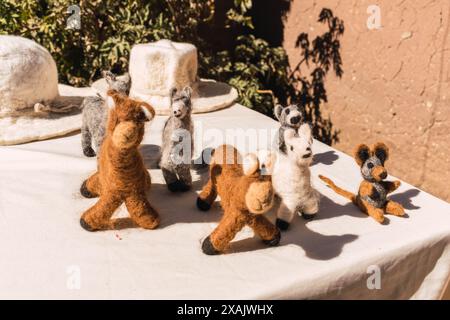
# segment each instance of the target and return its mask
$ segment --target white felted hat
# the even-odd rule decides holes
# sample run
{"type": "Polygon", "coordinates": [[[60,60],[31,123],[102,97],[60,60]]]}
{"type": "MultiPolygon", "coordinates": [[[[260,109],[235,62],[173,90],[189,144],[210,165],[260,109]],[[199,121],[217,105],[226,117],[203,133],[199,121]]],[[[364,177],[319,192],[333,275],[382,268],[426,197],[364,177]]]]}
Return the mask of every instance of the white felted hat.
{"type": "Polygon", "coordinates": [[[22,37],[7,35],[0,35],[0,145],[10,145],[49,138],[66,134],[79,129],[81,125],[81,112],[80,107],[83,97],[96,94],[91,88],[76,88],[64,85],[58,85],[58,75],[55,61],[46,49],[33,41],[22,37]]]}
{"type": "MultiPolygon", "coordinates": [[[[131,79],[130,97],[140,99],[147,102],[153,106],[157,114],[164,115],[169,114],[170,98],[170,90],[175,87],[179,90],[186,86],[190,86],[193,90],[192,99],[193,113],[199,113],[217,110],[231,105],[238,96],[236,89],[224,83],[211,80],[197,78],[197,49],[193,44],[173,42],[169,40],[160,40],[156,42],[136,45],[131,50],[129,66],[129,72],[131,79]]],[[[106,81],[102,79],[95,82],[92,86],[100,95],[105,96],[107,89],[106,81]]]]}

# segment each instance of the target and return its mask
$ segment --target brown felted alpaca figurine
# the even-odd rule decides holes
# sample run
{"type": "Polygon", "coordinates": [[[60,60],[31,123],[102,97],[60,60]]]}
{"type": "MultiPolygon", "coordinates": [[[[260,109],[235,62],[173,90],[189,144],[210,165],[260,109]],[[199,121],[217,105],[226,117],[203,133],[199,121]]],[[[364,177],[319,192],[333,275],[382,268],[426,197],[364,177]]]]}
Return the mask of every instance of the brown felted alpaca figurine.
{"type": "Polygon", "coordinates": [[[81,226],[88,231],[114,229],[118,220],[110,219],[116,209],[124,202],[132,220],[141,227],[148,229],[155,229],[159,223],[159,216],[156,210],[151,206],[146,197],[146,193],[149,189],[151,183],[150,176],[144,165],[143,159],[137,148],[143,139],[145,121],[150,121],[155,115],[154,109],[147,103],[130,99],[114,90],[108,91],[107,103],[110,109],[108,119],[106,136],[102,145],[98,163],[98,171],[82,183],[80,191],[83,196],[89,198],[100,197],[96,204],[85,212],[80,219],[81,226]]]}
{"type": "Polygon", "coordinates": [[[380,142],[373,145],[371,149],[366,145],[362,144],[357,147],[354,154],[354,158],[361,169],[361,173],[364,179],[361,183],[357,195],[351,193],[336,186],[329,178],[319,175],[319,178],[337,193],[349,199],[363,211],[380,223],[384,221],[384,213],[400,216],[404,216],[404,209],[401,204],[387,199],[387,194],[396,190],[400,185],[401,181],[383,181],[387,176],[387,172],[384,166],[385,161],[388,159],[389,153],[388,147],[383,143],[380,142]]]}
{"type": "Polygon", "coordinates": [[[218,226],[203,242],[202,249],[205,254],[212,255],[223,252],[238,232],[246,225],[250,226],[256,234],[260,236],[267,245],[276,246],[280,240],[280,231],[263,214],[273,206],[274,194],[271,177],[268,173],[273,166],[274,156],[269,152],[264,154],[260,153],[260,158],[254,154],[247,155],[243,160],[243,165],[239,153],[233,146],[223,145],[215,150],[210,164],[210,178],[197,198],[197,205],[200,210],[209,210],[216,197],[220,195],[223,216],[218,226]]]}

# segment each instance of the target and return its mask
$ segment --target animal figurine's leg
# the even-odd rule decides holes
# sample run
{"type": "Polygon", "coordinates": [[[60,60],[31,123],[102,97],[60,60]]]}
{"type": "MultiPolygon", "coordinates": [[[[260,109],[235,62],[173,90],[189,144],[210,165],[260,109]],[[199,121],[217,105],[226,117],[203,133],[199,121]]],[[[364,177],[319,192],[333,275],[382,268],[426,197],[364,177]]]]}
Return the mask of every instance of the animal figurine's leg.
{"type": "Polygon", "coordinates": [[[301,212],[299,212],[304,219],[309,220],[313,219],[318,211],[319,209],[319,198],[318,194],[315,194],[309,198],[301,207],[301,212]]]}
{"type": "Polygon", "coordinates": [[[96,152],[98,154],[100,154],[100,150],[103,140],[103,139],[98,137],[93,140],[95,140],[96,152]]]}
{"type": "Polygon", "coordinates": [[[384,219],[384,210],[380,208],[377,208],[371,205],[365,201],[360,199],[359,198],[358,205],[362,211],[366,213],[380,223],[383,223],[384,219]]]}
{"type": "Polygon", "coordinates": [[[211,178],[210,178],[205,186],[204,186],[197,199],[197,206],[199,210],[205,211],[209,210],[217,197],[217,193],[216,186],[212,180],[211,178]]]}
{"type": "Polygon", "coordinates": [[[295,209],[289,208],[287,204],[282,200],[282,201],[277,212],[277,214],[276,225],[279,229],[284,231],[288,229],[291,222],[294,216],[295,209]]]}
{"type": "Polygon", "coordinates": [[[101,128],[97,128],[97,132],[96,130],[94,137],[93,136],[96,148],[97,154],[101,154],[100,153],[101,146],[104,140],[105,136],[105,130],[101,128]]]}
{"type": "Polygon", "coordinates": [[[182,192],[189,191],[192,186],[192,179],[190,169],[190,165],[181,165],[183,166],[178,166],[176,170],[178,175],[179,183],[178,190],[182,192]]]}
{"type": "Polygon", "coordinates": [[[388,200],[386,204],[386,213],[391,214],[397,216],[403,216],[405,213],[404,209],[402,205],[394,201],[390,200],[388,200]]]}
{"type": "Polygon", "coordinates": [[[81,139],[83,154],[88,157],[94,157],[96,154],[94,150],[92,148],[92,139],[91,134],[86,124],[83,123],[82,127],[81,128],[81,139]]]}
{"type": "Polygon", "coordinates": [[[163,167],[161,167],[162,172],[168,188],[171,192],[175,192],[179,191],[179,184],[178,179],[175,173],[171,170],[167,168],[163,167]]]}
{"type": "Polygon", "coordinates": [[[145,171],[145,187],[146,191],[149,191],[151,188],[151,179],[150,175],[146,169],[145,171]]]}
{"type": "Polygon", "coordinates": [[[88,198],[92,198],[97,197],[101,195],[101,186],[99,178],[99,173],[97,172],[91,176],[86,180],[82,183],[82,185],[80,189],[80,193],[85,197],[88,198]]]}
{"type": "Polygon", "coordinates": [[[84,213],[80,219],[80,224],[85,230],[90,231],[103,230],[107,229],[111,229],[112,225],[110,219],[114,212],[120,205],[122,201],[120,197],[112,195],[108,195],[100,198],[94,206],[89,209],[84,213]]]}
{"type": "Polygon", "coordinates": [[[245,222],[240,212],[225,212],[223,217],[219,224],[213,232],[203,241],[202,248],[203,252],[208,255],[214,255],[219,254],[225,250],[236,235],[245,225],[245,222]]]}
{"type": "Polygon", "coordinates": [[[126,206],[131,218],[141,227],[147,229],[155,229],[159,224],[160,220],[158,212],[152,207],[144,195],[136,194],[126,197],[125,202],[126,206]]]}
{"type": "Polygon", "coordinates": [[[248,222],[249,226],[261,237],[265,244],[272,246],[275,246],[279,244],[281,236],[280,230],[274,225],[263,215],[253,215],[248,222]]]}
{"type": "Polygon", "coordinates": [[[384,219],[384,212],[382,209],[373,207],[369,205],[367,208],[367,214],[376,220],[377,222],[382,223],[383,223],[384,219]]]}
{"type": "Polygon", "coordinates": [[[383,181],[382,183],[383,185],[387,191],[387,193],[390,193],[396,190],[401,184],[401,182],[397,180],[398,181],[383,181]]]}

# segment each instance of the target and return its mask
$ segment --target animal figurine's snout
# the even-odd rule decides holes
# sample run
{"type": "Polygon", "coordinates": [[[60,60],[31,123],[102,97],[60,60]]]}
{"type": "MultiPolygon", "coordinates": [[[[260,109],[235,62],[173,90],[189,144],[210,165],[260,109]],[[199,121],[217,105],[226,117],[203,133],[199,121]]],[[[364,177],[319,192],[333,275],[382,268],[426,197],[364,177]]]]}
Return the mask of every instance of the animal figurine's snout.
{"type": "Polygon", "coordinates": [[[306,149],[307,153],[302,156],[303,159],[307,159],[312,157],[312,151],[310,147],[309,147],[307,148],[306,149]]]}
{"type": "Polygon", "coordinates": [[[387,173],[386,169],[382,166],[377,166],[372,169],[372,175],[376,181],[380,181],[386,178],[387,178],[387,173]]]}
{"type": "Polygon", "coordinates": [[[124,121],[126,122],[119,123],[114,130],[112,134],[112,141],[116,147],[125,148],[129,148],[134,146],[140,143],[139,138],[139,133],[138,126],[134,123],[130,121],[124,121]]]}
{"type": "Polygon", "coordinates": [[[248,206],[249,211],[255,214],[262,214],[266,212],[272,208],[274,200],[274,194],[272,186],[272,183],[270,179],[266,179],[263,181],[255,182],[250,185],[245,197],[247,208],[248,206]]]}
{"type": "Polygon", "coordinates": [[[301,119],[300,120],[300,116],[294,116],[296,117],[292,117],[290,120],[291,124],[297,124],[299,123],[301,119]]]}

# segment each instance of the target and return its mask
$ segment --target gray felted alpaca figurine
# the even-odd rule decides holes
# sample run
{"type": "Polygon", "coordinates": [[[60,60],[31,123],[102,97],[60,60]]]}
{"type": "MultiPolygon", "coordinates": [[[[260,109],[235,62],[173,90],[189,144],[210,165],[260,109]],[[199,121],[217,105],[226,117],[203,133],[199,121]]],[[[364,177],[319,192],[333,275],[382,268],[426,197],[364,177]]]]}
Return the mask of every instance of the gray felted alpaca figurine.
{"type": "MultiPolygon", "coordinates": [[[[81,137],[82,149],[85,156],[92,157],[96,155],[96,153],[92,147],[92,139],[98,154],[105,135],[105,130],[108,114],[108,110],[105,99],[98,95],[87,97],[83,100],[82,107],[82,118],[81,137]]],[[[103,71],[102,75],[106,80],[109,89],[114,90],[120,93],[128,95],[131,84],[131,77],[127,74],[120,79],[118,79],[111,71],[103,71]]]]}
{"type": "Polygon", "coordinates": [[[284,107],[279,104],[275,106],[274,113],[276,117],[279,121],[281,125],[279,129],[278,136],[278,149],[286,154],[286,147],[284,139],[284,131],[287,129],[294,129],[297,131],[300,127],[305,121],[305,117],[304,110],[299,107],[301,106],[294,104],[284,107]]]}
{"type": "Polygon", "coordinates": [[[175,88],[171,90],[170,99],[170,103],[171,113],[165,124],[163,131],[162,144],[162,155],[160,165],[165,180],[169,190],[173,192],[183,192],[189,190],[192,185],[192,179],[190,171],[191,160],[193,149],[193,124],[191,118],[192,107],[191,100],[192,89],[189,87],[185,87],[179,93],[175,88]]]}

